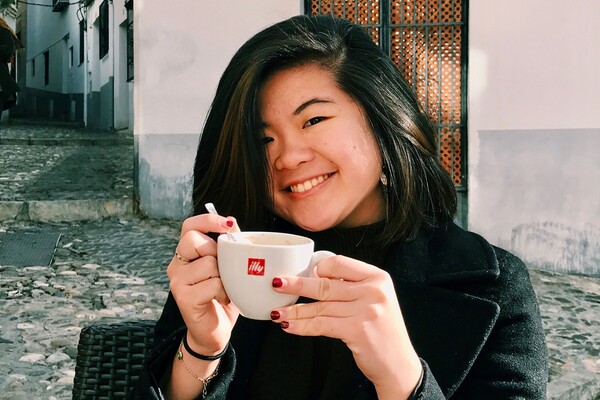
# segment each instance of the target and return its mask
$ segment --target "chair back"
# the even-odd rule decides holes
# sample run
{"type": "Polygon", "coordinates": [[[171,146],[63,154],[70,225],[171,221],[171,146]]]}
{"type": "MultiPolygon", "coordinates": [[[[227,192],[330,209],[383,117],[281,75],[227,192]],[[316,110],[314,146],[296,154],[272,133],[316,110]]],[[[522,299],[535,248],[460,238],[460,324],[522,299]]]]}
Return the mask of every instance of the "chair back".
{"type": "Polygon", "coordinates": [[[83,328],[79,337],[72,400],[101,400],[128,399],[131,395],[139,376],[145,358],[150,351],[153,342],[155,321],[128,321],[128,322],[108,324],[93,324],[83,328]]]}

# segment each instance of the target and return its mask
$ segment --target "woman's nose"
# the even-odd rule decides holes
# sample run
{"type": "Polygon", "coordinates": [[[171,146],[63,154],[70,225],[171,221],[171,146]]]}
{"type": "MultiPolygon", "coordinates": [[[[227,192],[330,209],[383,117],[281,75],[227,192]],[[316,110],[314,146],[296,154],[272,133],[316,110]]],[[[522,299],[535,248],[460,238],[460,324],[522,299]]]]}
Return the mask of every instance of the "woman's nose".
{"type": "Polygon", "coordinates": [[[314,157],[314,153],[309,144],[303,139],[301,135],[294,135],[294,137],[288,137],[280,139],[278,145],[273,146],[276,153],[274,155],[274,166],[276,170],[289,169],[293,169],[305,162],[312,160],[314,157]]]}

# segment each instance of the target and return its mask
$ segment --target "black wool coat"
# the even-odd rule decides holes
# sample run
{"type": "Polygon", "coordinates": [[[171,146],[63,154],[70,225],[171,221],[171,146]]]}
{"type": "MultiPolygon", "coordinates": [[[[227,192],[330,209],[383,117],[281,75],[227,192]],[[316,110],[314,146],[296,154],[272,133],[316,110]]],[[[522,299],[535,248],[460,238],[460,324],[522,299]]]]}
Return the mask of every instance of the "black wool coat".
{"type": "MultiPolygon", "coordinates": [[[[393,246],[386,256],[386,268],[394,281],[398,298],[411,340],[425,367],[425,371],[419,399],[435,400],[448,399],[545,399],[547,379],[547,350],[536,297],[531,284],[526,266],[515,256],[490,244],[481,237],[452,224],[429,235],[422,235],[414,241],[393,246]]],[[[233,332],[230,349],[222,359],[219,376],[210,383],[207,400],[245,399],[244,389],[263,347],[266,327],[274,325],[271,321],[256,321],[240,318],[233,332]]],[[[138,387],[138,399],[162,399],[157,382],[168,370],[185,329],[182,318],[171,295],[157,327],[157,343],[152,355],[148,360],[138,387]]],[[[363,400],[377,398],[373,386],[364,378],[354,379],[355,387],[342,397],[328,397],[333,398],[363,400]]],[[[279,398],[286,399],[286,393],[281,393],[279,398]]],[[[298,376],[288,378],[297,382],[298,376]]]]}

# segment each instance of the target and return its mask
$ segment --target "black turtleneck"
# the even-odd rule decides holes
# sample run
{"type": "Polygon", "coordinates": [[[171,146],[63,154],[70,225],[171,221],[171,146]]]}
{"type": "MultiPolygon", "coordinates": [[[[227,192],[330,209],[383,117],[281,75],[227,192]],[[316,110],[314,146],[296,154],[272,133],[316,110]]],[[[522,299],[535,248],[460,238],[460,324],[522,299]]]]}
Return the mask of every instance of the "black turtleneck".
{"type": "MultiPolygon", "coordinates": [[[[242,354],[238,355],[238,368],[245,364],[247,368],[252,368],[252,372],[237,371],[242,375],[251,376],[248,389],[250,393],[247,398],[264,400],[285,398],[289,400],[326,399],[339,399],[354,398],[359,387],[368,382],[357,367],[350,351],[342,340],[324,337],[305,337],[288,334],[273,322],[253,322],[246,324],[249,333],[259,325],[264,334],[262,344],[258,350],[255,363],[245,363],[242,354]]],[[[385,222],[379,222],[372,225],[347,229],[332,229],[320,232],[309,232],[283,222],[277,225],[277,230],[309,237],[315,241],[315,250],[328,250],[340,255],[351,257],[380,267],[386,252],[377,242],[377,238],[383,230],[385,222]]],[[[307,298],[299,301],[313,301],[307,298]]]]}

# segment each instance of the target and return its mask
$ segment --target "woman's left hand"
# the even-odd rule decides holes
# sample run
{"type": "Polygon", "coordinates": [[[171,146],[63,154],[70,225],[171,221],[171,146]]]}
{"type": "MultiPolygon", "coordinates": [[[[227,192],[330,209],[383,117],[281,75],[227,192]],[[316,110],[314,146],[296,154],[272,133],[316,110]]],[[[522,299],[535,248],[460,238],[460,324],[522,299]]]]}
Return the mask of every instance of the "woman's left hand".
{"type": "Polygon", "coordinates": [[[341,339],[350,349],[358,366],[363,373],[376,387],[379,399],[388,398],[407,398],[417,384],[422,371],[421,363],[410,341],[404,322],[391,277],[384,270],[357,260],[342,256],[333,256],[322,261],[314,268],[317,276],[312,278],[287,276],[274,279],[274,288],[277,292],[293,294],[318,300],[312,303],[302,303],[275,310],[272,314],[274,321],[281,323],[282,328],[288,333],[305,336],[324,336],[341,339]]]}

